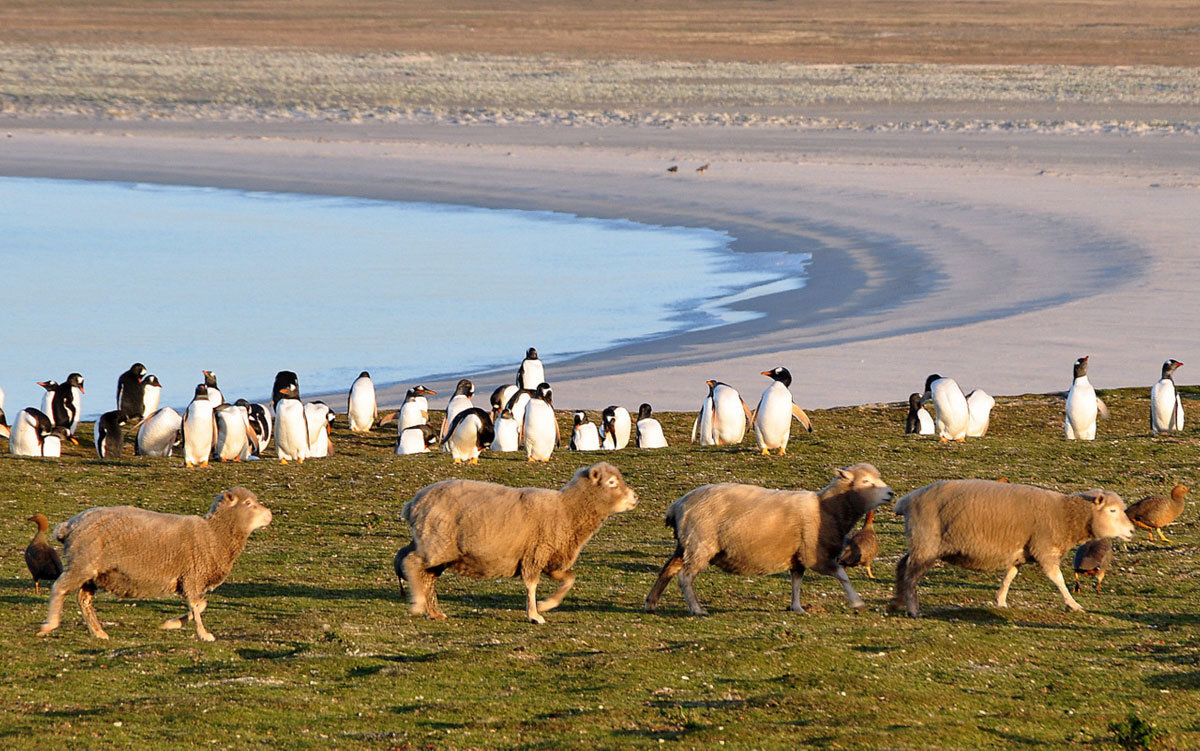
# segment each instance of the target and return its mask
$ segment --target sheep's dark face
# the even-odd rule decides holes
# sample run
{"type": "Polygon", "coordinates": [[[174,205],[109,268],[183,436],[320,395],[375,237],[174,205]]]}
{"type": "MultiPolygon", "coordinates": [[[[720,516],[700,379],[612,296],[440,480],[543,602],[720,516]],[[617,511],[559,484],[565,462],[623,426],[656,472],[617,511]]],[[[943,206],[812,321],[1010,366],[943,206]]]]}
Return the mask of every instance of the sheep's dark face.
{"type": "Polygon", "coordinates": [[[611,513],[621,513],[632,509],[637,505],[638,499],[637,494],[626,484],[619,470],[614,466],[604,461],[585,469],[581,469],[577,475],[586,474],[587,481],[595,485],[601,492],[602,496],[611,501],[611,513]]]}
{"type": "Polygon", "coordinates": [[[1118,494],[1098,489],[1081,493],[1080,497],[1092,502],[1092,534],[1094,538],[1108,538],[1115,537],[1124,540],[1132,539],[1134,532],[1134,526],[1126,514],[1126,505],[1118,494]]]}
{"type": "Polygon", "coordinates": [[[894,492],[882,479],[879,472],[873,465],[866,463],[862,463],[849,467],[837,470],[837,480],[845,487],[847,492],[854,492],[863,499],[866,510],[872,510],[885,503],[890,503],[894,496],[894,492]]]}
{"type": "Polygon", "coordinates": [[[243,487],[239,486],[216,495],[208,513],[207,517],[229,513],[235,514],[244,524],[248,533],[271,524],[273,517],[272,512],[264,506],[259,503],[254,493],[243,487]]]}

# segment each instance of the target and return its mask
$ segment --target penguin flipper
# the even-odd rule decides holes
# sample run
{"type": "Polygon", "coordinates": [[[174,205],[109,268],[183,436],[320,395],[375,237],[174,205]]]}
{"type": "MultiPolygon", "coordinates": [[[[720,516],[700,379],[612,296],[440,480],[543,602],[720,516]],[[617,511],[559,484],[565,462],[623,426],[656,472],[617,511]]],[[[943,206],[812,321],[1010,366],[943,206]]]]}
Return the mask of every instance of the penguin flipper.
{"type": "Polygon", "coordinates": [[[396,419],[398,415],[397,410],[387,414],[380,418],[379,419],[377,424],[381,426],[385,425],[396,419]]]}
{"type": "Polygon", "coordinates": [[[1104,401],[1097,395],[1096,402],[1100,418],[1105,420],[1109,419],[1110,415],[1109,411],[1104,401]]]}
{"type": "Polygon", "coordinates": [[[743,399],[742,400],[739,395],[739,400],[745,414],[748,423],[752,424],[754,421],[754,415],[751,411],[748,406],[743,399]]]}
{"type": "Polygon", "coordinates": [[[812,425],[804,410],[794,403],[792,405],[792,415],[805,427],[808,432],[812,433],[813,429],[812,425]]]}
{"type": "Polygon", "coordinates": [[[691,433],[691,443],[695,443],[697,439],[697,435],[699,430],[700,420],[701,411],[697,416],[693,424],[693,427],[691,433]]]}

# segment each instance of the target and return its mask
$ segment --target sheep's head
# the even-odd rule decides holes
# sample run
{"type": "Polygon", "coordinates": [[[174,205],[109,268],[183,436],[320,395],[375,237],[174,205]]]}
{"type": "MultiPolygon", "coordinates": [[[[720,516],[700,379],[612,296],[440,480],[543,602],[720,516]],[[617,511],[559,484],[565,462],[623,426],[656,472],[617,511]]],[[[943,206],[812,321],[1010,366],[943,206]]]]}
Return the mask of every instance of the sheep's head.
{"type": "Polygon", "coordinates": [[[868,463],[860,463],[852,466],[838,469],[833,484],[843,492],[853,493],[862,499],[865,511],[870,511],[885,503],[890,502],[894,495],[892,489],[883,481],[877,468],[868,463]]]}
{"type": "Polygon", "coordinates": [[[617,513],[631,510],[637,505],[638,499],[637,494],[625,482],[618,468],[606,462],[601,462],[589,467],[580,468],[575,474],[572,484],[576,482],[586,483],[588,487],[594,486],[601,497],[608,501],[609,513],[617,513]]]}
{"type": "Polygon", "coordinates": [[[255,494],[244,487],[239,486],[215,495],[213,503],[205,518],[209,518],[227,513],[232,513],[242,520],[247,528],[247,533],[269,525],[273,517],[272,512],[264,506],[259,503],[255,494]]]}
{"type": "Polygon", "coordinates": [[[1100,489],[1094,489],[1075,495],[1091,503],[1091,529],[1093,538],[1106,538],[1115,537],[1125,540],[1132,539],[1135,527],[1126,515],[1126,505],[1118,494],[1100,489]]]}

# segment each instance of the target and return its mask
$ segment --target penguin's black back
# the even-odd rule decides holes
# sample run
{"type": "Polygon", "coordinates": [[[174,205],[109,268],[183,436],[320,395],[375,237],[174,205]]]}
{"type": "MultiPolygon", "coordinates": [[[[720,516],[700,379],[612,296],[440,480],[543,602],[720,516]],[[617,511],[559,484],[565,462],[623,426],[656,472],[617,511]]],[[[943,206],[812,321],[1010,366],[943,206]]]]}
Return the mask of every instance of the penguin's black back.
{"type": "Polygon", "coordinates": [[[99,458],[104,459],[120,458],[122,452],[123,444],[123,425],[125,418],[120,409],[104,413],[97,421],[96,448],[99,458]]]}
{"type": "Polygon", "coordinates": [[[118,394],[117,407],[127,418],[139,420],[143,417],[145,386],[140,377],[132,367],[119,377],[117,390],[118,394]]]}

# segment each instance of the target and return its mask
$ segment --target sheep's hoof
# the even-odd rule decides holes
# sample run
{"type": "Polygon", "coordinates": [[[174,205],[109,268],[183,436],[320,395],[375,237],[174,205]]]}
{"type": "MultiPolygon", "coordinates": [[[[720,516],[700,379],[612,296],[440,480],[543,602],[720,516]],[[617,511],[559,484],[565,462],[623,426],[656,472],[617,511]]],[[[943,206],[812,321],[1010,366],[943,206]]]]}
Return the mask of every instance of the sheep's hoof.
{"type": "Polygon", "coordinates": [[[540,615],[536,613],[528,615],[529,619],[531,623],[542,625],[546,623],[546,619],[540,615]]]}
{"type": "Polygon", "coordinates": [[[58,625],[56,624],[52,625],[45,622],[39,629],[37,633],[38,636],[45,636],[57,629],[58,625]]]}
{"type": "Polygon", "coordinates": [[[789,606],[788,611],[800,614],[807,614],[807,612],[802,605],[797,604],[789,606]]]}
{"type": "Polygon", "coordinates": [[[108,634],[102,630],[98,630],[92,634],[93,637],[99,639],[104,640],[108,640],[109,638],[108,634]]]}
{"type": "Polygon", "coordinates": [[[206,631],[198,634],[198,638],[202,641],[207,642],[213,642],[217,639],[211,633],[206,631]]]}
{"type": "Polygon", "coordinates": [[[702,608],[691,611],[691,615],[699,617],[704,617],[709,615],[708,611],[702,608]]]}
{"type": "Polygon", "coordinates": [[[444,613],[440,612],[427,612],[426,615],[428,619],[433,620],[441,621],[447,619],[447,617],[444,613]]]}
{"type": "Polygon", "coordinates": [[[856,603],[851,603],[850,607],[856,612],[862,612],[868,609],[867,603],[860,601],[856,603]]]}
{"type": "Polygon", "coordinates": [[[164,621],[160,626],[160,629],[165,630],[173,630],[180,629],[183,624],[181,618],[175,618],[164,621]]]}

